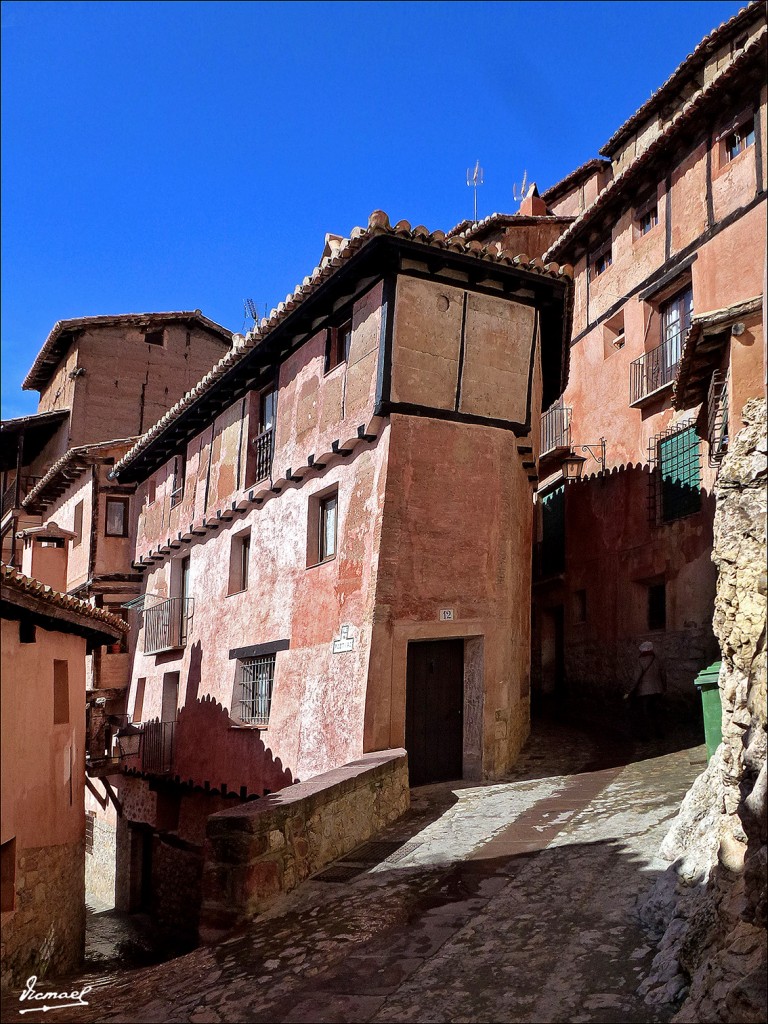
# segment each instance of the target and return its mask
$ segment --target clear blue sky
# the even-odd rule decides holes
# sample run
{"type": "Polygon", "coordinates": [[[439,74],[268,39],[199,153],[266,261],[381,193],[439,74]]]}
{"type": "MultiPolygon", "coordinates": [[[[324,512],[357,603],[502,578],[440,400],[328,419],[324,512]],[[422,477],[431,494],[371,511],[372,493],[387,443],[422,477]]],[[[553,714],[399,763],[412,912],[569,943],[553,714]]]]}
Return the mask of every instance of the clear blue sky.
{"type": "Polygon", "coordinates": [[[234,331],[243,328],[243,298],[273,307],[317,264],[326,231],[347,233],[374,209],[445,231],[473,211],[465,170],[480,158],[486,181],[479,194],[479,215],[515,209],[511,188],[526,170],[542,191],[589,158],[668,75],[706,33],[745,5],[737,2],[172,2],[3,2],[2,7],[2,294],[3,416],[34,412],[38,394],[20,391],[20,382],[56,319],[93,314],[197,308],[234,331]]]}

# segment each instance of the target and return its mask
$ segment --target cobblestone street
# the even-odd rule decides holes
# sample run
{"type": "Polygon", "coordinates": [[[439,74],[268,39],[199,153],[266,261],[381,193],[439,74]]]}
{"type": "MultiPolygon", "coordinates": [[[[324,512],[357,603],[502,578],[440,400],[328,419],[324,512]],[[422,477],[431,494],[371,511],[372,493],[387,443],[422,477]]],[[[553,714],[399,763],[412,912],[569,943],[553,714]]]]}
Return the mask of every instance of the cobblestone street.
{"type": "MultiPolygon", "coordinates": [[[[550,725],[535,731],[514,774],[501,783],[432,786],[413,791],[412,811],[401,822],[277,903],[270,912],[227,941],[152,967],[80,976],[58,989],[93,985],[87,1009],[57,1010],[56,1021],[113,1022],[487,1022],[649,1022],[669,1020],[676,1007],[647,1005],[635,994],[653,959],[653,943],[637,919],[637,902],[666,864],[655,855],[685,792],[704,765],[703,747],[686,748],[663,754],[640,747],[630,759],[578,732],[550,725]]],[[[15,996],[4,1001],[4,1021],[44,1019],[43,1013],[20,1014],[15,996]]]]}

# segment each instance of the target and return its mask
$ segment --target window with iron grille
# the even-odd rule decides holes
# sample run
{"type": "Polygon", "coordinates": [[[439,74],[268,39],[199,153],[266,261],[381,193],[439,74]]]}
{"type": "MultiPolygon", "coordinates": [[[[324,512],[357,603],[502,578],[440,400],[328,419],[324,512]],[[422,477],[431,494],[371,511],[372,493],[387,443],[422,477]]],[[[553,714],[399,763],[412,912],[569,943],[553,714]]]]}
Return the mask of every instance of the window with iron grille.
{"type": "Polygon", "coordinates": [[[691,420],[650,439],[649,444],[649,462],[651,469],[649,476],[649,515],[652,522],[667,523],[699,512],[701,505],[700,439],[691,420]]]}
{"type": "Polygon", "coordinates": [[[96,815],[94,811],[85,811],[85,852],[92,854],[93,852],[94,838],[94,828],[96,815]]]}
{"type": "Polygon", "coordinates": [[[271,704],[276,655],[275,653],[242,659],[239,664],[240,680],[240,695],[238,713],[241,721],[264,727],[268,725],[271,704]]]}

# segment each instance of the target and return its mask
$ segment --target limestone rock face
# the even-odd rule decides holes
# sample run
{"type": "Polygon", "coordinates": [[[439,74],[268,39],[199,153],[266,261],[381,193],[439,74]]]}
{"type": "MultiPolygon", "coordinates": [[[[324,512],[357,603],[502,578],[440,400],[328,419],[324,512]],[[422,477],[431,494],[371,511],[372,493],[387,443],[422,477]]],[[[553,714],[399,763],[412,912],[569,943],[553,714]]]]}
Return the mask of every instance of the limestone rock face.
{"type": "Polygon", "coordinates": [[[741,415],[746,425],[733,440],[717,478],[713,560],[719,571],[713,626],[723,654],[719,683],[723,710],[721,746],[685,798],[678,817],[662,845],[662,854],[674,863],[669,875],[658,884],[642,912],[650,926],[666,925],[651,975],[644,982],[643,993],[650,1004],[688,996],[674,1020],[678,1022],[753,1022],[768,1020],[766,981],[766,485],[767,475],[766,402],[757,398],[749,402],[741,415]]]}

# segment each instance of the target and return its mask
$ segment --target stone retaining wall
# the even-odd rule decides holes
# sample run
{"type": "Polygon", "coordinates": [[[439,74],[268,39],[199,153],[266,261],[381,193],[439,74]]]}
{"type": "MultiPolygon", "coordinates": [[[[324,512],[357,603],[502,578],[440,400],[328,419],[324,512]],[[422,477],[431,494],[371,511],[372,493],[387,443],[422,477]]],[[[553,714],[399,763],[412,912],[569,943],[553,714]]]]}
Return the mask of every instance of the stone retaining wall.
{"type": "Polygon", "coordinates": [[[16,879],[16,908],[2,913],[2,990],[21,988],[33,973],[41,979],[71,972],[81,965],[84,950],[85,930],[84,873],[84,842],[24,849],[18,857],[16,879]]]}
{"type": "Polygon", "coordinates": [[[767,445],[765,400],[751,400],[741,414],[746,425],[731,442],[717,479],[713,560],[719,569],[713,626],[723,654],[719,683],[723,709],[721,746],[685,798],[679,817],[662,845],[662,853],[675,865],[656,888],[645,915],[666,926],[652,973],[643,985],[648,1002],[666,1002],[688,996],[675,1020],[681,1022],[756,1022],[768,1019],[766,984],[766,515],[767,445]]]}
{"type": "Polygon", "coordinates": [[[264,910],[278,895],[289,891],[318,870],[352,850],[382,828],[400,817],[409,807],[407,754],[402,748],[367,754],[358,760],[261,799],[214,814],[208,819],[203,874],[203,899],[200,924],[201,941],[216,941],[229,931],[264,910]]]}

